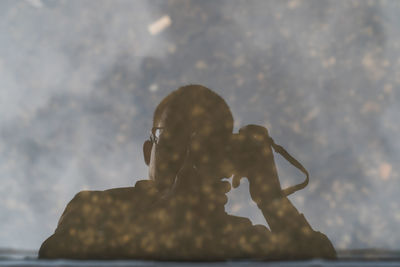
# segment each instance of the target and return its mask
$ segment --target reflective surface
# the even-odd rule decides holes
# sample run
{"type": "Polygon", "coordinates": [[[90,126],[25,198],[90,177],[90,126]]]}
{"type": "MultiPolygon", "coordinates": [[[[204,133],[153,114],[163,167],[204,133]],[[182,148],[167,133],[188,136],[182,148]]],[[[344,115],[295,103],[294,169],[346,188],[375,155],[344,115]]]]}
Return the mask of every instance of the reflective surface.
{"type": "MultiPolygon", "coordinates": [[[[0,204],[0,247],[38,249],[43,240],[52,233],[65,206],[75,193],[84,189],[97,190],[134,185],[137,180],[147,177],[147,170],[141,155],[143,139],[148,137],[154,107],[171,91],[184,84],[199,83],[212,88],[226,99],[236,119],[235,130],[252,123],[266,126],[277,143],[284,145],[309,171],[312,179],[308,188],[290,198],[315,228],[327,234],[336,248],[376,248],[398,249],[400,245],[398,226],[400,220],[398,198],[400,185],[397,166],[400,144],[397,137],[400,129],[397,120],[399,113],[399,7],[397,1],[251,1],[241,3],[202,1],[112,1],[31,1],[1,1],[0,74],[0,112],[0,161],[1,193],[4,199],[0,204]]],[[[226,208],[228,212],[251,218],[253,223],[267,224],[251,202],[246,183],[232,191],[226,208]]],[[[277,156],[278,169],[283,187],[301,182],[303,175],[277,156]]]]}

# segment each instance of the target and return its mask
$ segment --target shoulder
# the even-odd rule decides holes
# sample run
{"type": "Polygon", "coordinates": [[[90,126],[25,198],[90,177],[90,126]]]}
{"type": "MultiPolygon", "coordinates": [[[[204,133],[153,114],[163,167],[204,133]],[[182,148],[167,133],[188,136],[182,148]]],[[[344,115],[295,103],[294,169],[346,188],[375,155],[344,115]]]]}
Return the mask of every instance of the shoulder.
{"type": "Polygon", "coordinates": [[[75,195],[70,201],[67,205],[67,207],[69,206],[78,205],[85,202],[96,202],[96,200],[104,195],[104,191],[94,191],[84,190],[86,191],[81,191],[75,194],[75,195]]]}
{"type": "Polygon", "coordinates": [[[131,199],[135,197],[135,195],[153,195],[157,193],[156,188],[153,181],[149,180],[140,180],[136,182],[135,186],[129,187],[112,188],[102,191],[89,191],[87,190],[78,192],[69,203],[68,206],[79,205],[83,203],[93,203],[93,204],[105,201],[107,202],[115,200],[122,200],[131,199]]]}
{"type": "MultiPolygon", "coordinates": [[[[100,191],[107,195],[114,196],[124,197],[128,197],[132,195],[133,194],[153,194],[157,193],[155,182],[151,180],[138,180],[135,184],[134,186],[130,187],[112,188],[104,191],[100,191]]],[[[98,191],[88,191],[91,192],[100,192],[98,191]]]]}
{"type": "Polygon", "coordinates": [[[104,197],[104,191],[90,191],[84,190],[86,191],[81,191],[76,194],[75,195],[69,202],[66,207],[63,213],[63,215],[68,212],[84,206],[90,203],[94,203],[98,202],[98,200],[104,197]]]}
{"type": "Polygon", "coordinates": [[[147,180],[141,180],[136,182],[135,186],[108,189],[103,191],[91,191],[87,190],[78,192],[67,205],[59,221],[58,226],[65,220],[65,217],[88,215],[93,215],[99,213],[103,213],[108,210],[127,209],[134,209],[145,203],[150,203],[158,195],[153,181],[147,180]]]}

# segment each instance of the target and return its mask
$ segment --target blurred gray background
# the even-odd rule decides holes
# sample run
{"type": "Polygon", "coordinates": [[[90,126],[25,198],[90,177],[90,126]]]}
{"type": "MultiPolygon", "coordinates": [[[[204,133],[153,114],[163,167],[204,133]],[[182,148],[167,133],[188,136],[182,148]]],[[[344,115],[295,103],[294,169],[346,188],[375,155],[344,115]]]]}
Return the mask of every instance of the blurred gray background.
{"type": "MultiPolygon", "coordinates": [[[[265,125],[277,143],[282,145],[308,169],[311,175],[310,185],[290,198],[315,229],[327,234],[337,248],[400,248],[400,181],[398,164],[400,157],[399,124],[400,106],[400,1],[296,1],[199,1],[173,0],[165,1],[1,0],[0,6],[0,247],[38,249],[42,241],[54,231],[58,219],[69,200],[81,189],[102,190],[113,187],[131,186],[139,179],[148,177],[141,153],[143,141],[148,138],[153,111],[161,99],[174,89],[189,83],[199,83],[212,89],[226,99],[235,117],[235,129],[251,123],[265,125]]],[[[250,217],[254,223],[265,223],[260,213],[250,201],[247,182],[243,182],[240,188],[230,192],[227,210],[234,214],[250,217]]],[[[286,186],[304,180],[301,173],[277,155],[276,159],[282,184],[286,186]]]]}

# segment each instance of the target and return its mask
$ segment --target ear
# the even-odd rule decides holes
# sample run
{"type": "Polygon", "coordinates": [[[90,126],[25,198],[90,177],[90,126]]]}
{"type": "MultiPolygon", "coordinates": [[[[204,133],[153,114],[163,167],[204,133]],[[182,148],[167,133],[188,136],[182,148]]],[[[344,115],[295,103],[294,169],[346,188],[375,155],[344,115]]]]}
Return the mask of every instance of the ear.
{"type": "Polygon", "coordinates": [[[148,164],[149,166],[151,155],[152,147],[153,143],[150,141],[148,140],[144,142],[143,146],[143,150],[144,160],[147,166],[148,164]]]}

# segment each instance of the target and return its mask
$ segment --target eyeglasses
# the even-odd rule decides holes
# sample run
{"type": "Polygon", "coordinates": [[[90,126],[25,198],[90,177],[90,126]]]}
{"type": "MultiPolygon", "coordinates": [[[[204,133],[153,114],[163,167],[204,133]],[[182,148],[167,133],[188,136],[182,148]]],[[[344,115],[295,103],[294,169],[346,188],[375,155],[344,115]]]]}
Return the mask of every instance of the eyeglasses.
{"type": "Polygon", "coordinates": [[[149,140],[154,144],[158,144],[160,135],[162,130],[165,128],[163,127],[153,127],[150,133],[150,135],[149,140]]]}

